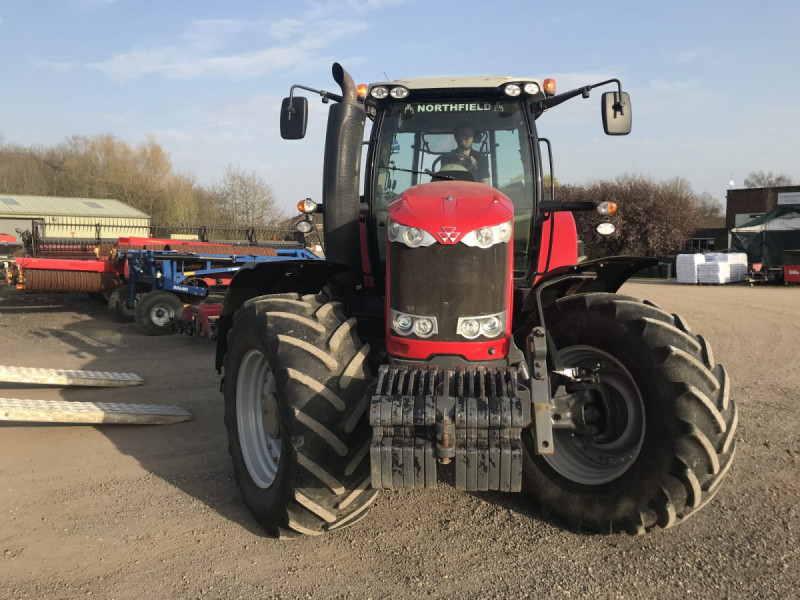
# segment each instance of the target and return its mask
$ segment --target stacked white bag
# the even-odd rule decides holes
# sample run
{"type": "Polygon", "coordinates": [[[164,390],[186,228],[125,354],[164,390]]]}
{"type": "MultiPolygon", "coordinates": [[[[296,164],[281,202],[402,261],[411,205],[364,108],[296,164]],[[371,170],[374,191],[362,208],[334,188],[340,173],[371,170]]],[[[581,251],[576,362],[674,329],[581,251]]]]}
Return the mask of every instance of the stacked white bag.
{"type": "Polygon", "coordinates": [[[698,265],[705,263],[704,255],[697,253],[695,254],[678,254],[676,261],[676,273],[678,283],[698,284],[698,265]]]}
{"type": "Polygon", "coordinates": [[[698,282],[704,284],[724,284],[734,282],[743,281],[747,279],[747,255],[744,253],[710,253],[705,256],[705,262],[698,265],[697,269],[698,277],[698,282]]]}

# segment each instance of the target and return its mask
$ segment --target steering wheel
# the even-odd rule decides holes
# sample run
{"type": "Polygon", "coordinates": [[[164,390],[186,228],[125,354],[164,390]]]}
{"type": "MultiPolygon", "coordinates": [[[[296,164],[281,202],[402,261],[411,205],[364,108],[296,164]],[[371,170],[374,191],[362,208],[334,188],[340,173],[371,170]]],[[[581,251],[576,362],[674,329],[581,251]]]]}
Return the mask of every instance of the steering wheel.
{"type": "Polygon", "coordinates": [[[447,164],[455,164],[464,167],[466,170],[471,172],[473,170],[471,157],[457,152],[451,152],[439,156],[434,161],[431,167],[431,171],[436,172],[439,170],[440,163],[442,163],[444,159],[449,159],[447,164]]]}

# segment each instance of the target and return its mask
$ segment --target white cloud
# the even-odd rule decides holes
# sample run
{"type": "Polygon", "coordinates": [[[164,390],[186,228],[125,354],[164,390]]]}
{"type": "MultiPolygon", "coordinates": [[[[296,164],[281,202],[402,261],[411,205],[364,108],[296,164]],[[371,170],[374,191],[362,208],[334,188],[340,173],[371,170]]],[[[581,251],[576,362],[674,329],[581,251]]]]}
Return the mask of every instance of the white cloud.
{"type": "Polygon", "coordinates": [[[252,51],[226,54],[212,52],[226,44],[227,38],[252,26],[239,21],[223,21],[224,26],[217,28],[209,22],[195,22],[187,33],[180,37],[184,44],[153,47],[116,55],[104,61],[87,64],[90,69],[98,70],[117,80],[127,80],[150,74],[160,75],[168,79],[191,79],[203,77],[221,77],[236,78],[253,77],[300,68],[307,69],[332,61],[324,52],[338,40],[354,37],[367,28],[367,24],[359,21],[329,19],[313,23],[305,23],[298,21],[284,21],[268,27],[269,32],[280,41],[292,40],[290,44],[280,44],[252,51]],[[207,28],[214,30],[216,37],[212,39],[201,34],[207,28]]]}
{"type": "Polygon", "coordinates": [[[716,104],[720,107],[723,99],[715,90],[704,87],[700,80],[652,80],[648,87],[638,91],[639,101],[635,100],[632,93],[631,97],[635,112],[638,116],[659,117],[660,123],[683,116],[690,115],[698,116],[710,106],[716,104]]]}
{"type": "Polygon", "coordinates": [[[363,13],[403,4],[406,0],[314,0],[308,2],[309,8],[305,13],[303,18],[311,20],[322,19],[327,18],[339,12],[350,12],[363,13]]]}
{"type": "Polygon", "coordinates": [[[407,0],[347,0],[346,4],[351,9],[362,12],[377,10],[402,4],[407,0]]]}
{"type": "Polygon", "coordinates": [[[667,55],[670,59],[680,63],[691,63],[696,61],[706,52],[707,48],[703,47],[696,48],[679,51],[668,52],[667,55]]]}
{"type": "Polygon", "coordinates": [[[279,41],[285,41],[296,35],[301,34],[305,25],[303,21],[295,19],[281,19],[269,24],[268,30],[271,37],[279,41]]]}
{"type": "Polygon", "coordinates": [[[75,62],[53,61],[42,59],[32,59],[33,66],[37,68],[54,70],[58,72],[67,72],[72,70],[78,66],[75,62]]]}
{"type": "Polygon", "coordinates": [[[70,0],[68,4],[72,9],[79,10],[89,10],[113,4],[118,0],[70,0]]]}
{"type": "Polygon", "coordinates": [[[129,113],[109,113],[101,115],[101,119],[106,122],[111,123],[115,125],[126,125],[134,121],[137,116],[135,113],[129,113]]]}

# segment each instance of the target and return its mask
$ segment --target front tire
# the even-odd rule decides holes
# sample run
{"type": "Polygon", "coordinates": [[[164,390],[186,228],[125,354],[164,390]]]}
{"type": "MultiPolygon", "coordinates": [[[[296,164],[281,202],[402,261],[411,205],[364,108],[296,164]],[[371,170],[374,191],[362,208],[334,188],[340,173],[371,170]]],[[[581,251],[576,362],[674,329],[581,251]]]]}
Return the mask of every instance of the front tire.
{"type": "Polygon", "coordinates": [[[366,361],[369,347],[360,343],[355,331],[355,319],[346,319],[338,302],[328,302],[325,296],[282,294],[253,298],[235,313],[233,326],[228,333],[228,349],[224,361],[225,421],[236,480],[248,509],[271,537],[294,537],[301,534],[317,535],[355,522],[365,515],[378,493],[370,488],[369,449],[371,430],[364,417],[370,399],[366,392],[371,379],[366,361]]]}
{"type": "Polygon", "coordinates": [[[574,526],[583,526],[606,533],[623,530],[636,534],[681,523],[712,499],[732,462],[735,451],[734,433],[738,422],[737,408],[729,396],[730,382],[722,365],[715,364],[709,344],[700,336],[694,335],[678,316],[665,313],[653,305],[618,294],[596,293],[564,297],[546,309],[545,322],[568,367],[598,365],[606,405],[613,408],[614,433],[602,440],[561,430],[554,431],[554,455],[535,455],[533,439],[529,430],[523,434],[525,461],[523,478],[527,490],[545,512],[558,515],[574,526]]]}

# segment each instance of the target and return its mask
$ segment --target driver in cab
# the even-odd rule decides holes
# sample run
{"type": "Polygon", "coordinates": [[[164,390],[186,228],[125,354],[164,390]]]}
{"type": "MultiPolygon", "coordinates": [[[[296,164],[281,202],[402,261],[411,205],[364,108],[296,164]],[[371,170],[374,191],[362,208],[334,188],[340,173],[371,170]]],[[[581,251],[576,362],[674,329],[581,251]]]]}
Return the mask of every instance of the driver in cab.
{"type": "Polygon", "coordinates": [[[442,165],[460,165],[467,169],[475,181],[480,182],[485,184],[489,184],[489,170],[487,157],[482,153],[473,149],[472,146],[475,133],[474,127],[467,121],[461,121],[453,128],[453,133],[457,148],[442,159],[442,165]]]}

